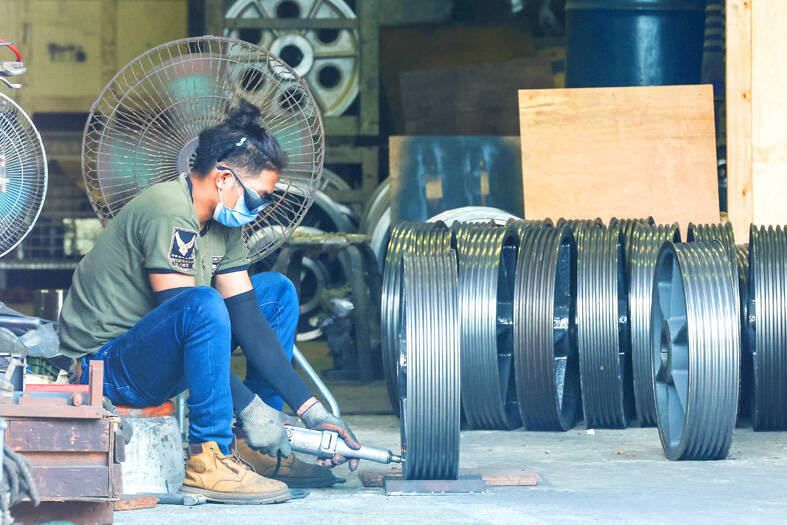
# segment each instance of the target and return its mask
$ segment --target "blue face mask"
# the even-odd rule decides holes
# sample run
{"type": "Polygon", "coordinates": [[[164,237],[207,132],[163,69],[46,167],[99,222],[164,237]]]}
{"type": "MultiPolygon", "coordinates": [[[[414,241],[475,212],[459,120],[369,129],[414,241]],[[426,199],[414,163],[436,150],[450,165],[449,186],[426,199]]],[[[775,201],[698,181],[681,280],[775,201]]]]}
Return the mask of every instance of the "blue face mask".
{"type": "Polygon", "coordinates": [[[229,227],[239,227],[253,222],[257,217],[260,211],[269,205],[270,201],[260,197],[263,202],[253,210],[249,210],[244,197],[239,190],[234,178],[233,183],[239,196],[233,209],[229,209],[223,204],[221,194],[221,188],[218,189],[219,195],[219,202],[213,214],[213,219],[222,224],[229,227]]]}

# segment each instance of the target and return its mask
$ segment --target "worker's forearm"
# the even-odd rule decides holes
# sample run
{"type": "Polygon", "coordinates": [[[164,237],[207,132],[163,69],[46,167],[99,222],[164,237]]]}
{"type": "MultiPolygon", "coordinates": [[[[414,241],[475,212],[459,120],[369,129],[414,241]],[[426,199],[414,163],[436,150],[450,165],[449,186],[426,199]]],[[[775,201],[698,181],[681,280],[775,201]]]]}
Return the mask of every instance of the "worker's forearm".
{"type": "Polygon", "coordinates": [[[232,371],[230,374],[230,387],[234,413],[238,414],[250,404],[254,398],[254,394],[232,371]]]}
{"type": "Polygon", "coordinates": [[[157,307],[172,298],[178,295],[182,292],[192,289],[194,287],[177,287],[154,292],[154,296],[156,301],[157,307]]]}
{"type": "Polygon", "coordinates": [[[277,394],[281,396],[293,410],[298,410],[314,395],[293,368],[276,334],[262,314],[258,306],[255,294],[252,290],[225,300],[230,317],[232,334],[242,349],[249,365],[254,367],[277,394]]]}
{"type": "Polygon", "coordinates": [[[316,403],[318,402],[317,398],[313,396],[312,396],[301,405],[296,411],[296,413],[299,417],[316,403]]]}

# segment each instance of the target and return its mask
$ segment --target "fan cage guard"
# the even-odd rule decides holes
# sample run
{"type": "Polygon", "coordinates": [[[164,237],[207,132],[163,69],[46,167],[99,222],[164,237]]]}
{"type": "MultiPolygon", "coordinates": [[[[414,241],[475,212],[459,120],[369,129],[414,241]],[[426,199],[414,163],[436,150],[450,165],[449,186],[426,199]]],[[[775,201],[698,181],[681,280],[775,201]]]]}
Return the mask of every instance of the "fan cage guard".
{"type": "Polygon", "coordinates": [[[106,86],[92,106],[85,128],[82,149],[83,178],[91,205],[104,225],[118,213],[126,203],[150,185],[170,180],[189,170],[200,131],[225,121],[227,112],[243,97],[260,109],[264,125],[277,139],[288,156],[288,166],[281,172],[273,196],[273,204],[262,211],[256,220],[242,229],[252,263],[272,252],[281,245],[300,223],[312,202],[319,183],[324,159],[325,143],[322,120],[318,107],[305,82],[283,61],[253,44],[221,37],[206,36],[178,40],[158,46],[141,55],[121,69],[106,86]]]}
{"type": "Polygon", "coordinates": [[[47,161],[41,137],[28,115],[12,100],[0,92],[0,257],[4,256],[19,245],[30,232],[38,219],[46,196],[48,173],[47,161]]]}

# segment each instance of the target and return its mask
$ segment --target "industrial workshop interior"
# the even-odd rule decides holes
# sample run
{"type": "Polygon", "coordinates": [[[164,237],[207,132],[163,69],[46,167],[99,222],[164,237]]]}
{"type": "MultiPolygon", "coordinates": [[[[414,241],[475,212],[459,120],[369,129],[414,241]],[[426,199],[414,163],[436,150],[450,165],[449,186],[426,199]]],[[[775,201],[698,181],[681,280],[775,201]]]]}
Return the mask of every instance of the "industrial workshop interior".
{"type": "Polygon", "coordinates": [[[782,0],[0,0],[0,524],[318,524],[787,523],[787,3],[782,0]]]}

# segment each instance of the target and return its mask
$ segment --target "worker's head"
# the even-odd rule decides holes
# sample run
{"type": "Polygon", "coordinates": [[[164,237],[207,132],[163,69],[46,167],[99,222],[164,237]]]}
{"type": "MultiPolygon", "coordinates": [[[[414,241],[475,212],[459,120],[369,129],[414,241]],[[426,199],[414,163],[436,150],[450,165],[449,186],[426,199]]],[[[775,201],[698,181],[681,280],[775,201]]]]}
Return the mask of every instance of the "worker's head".
{"type": "Polygon", "coordinates": [[[287,166],[287,156],[276,139],[263,125],[259,109],[242,98],[239,104],[229,112],[226,119],[222,124],[206,129],[200,133],[192,171],[193,175],[214,185],[217,191],[217,204],[220,209],[232,210],[244,207],[251,211],[258,207],[259,200],[272,193],[280,173],[287,166]],[[238,202],[241,196],[245,197],[243,203],[238,202]]]}

